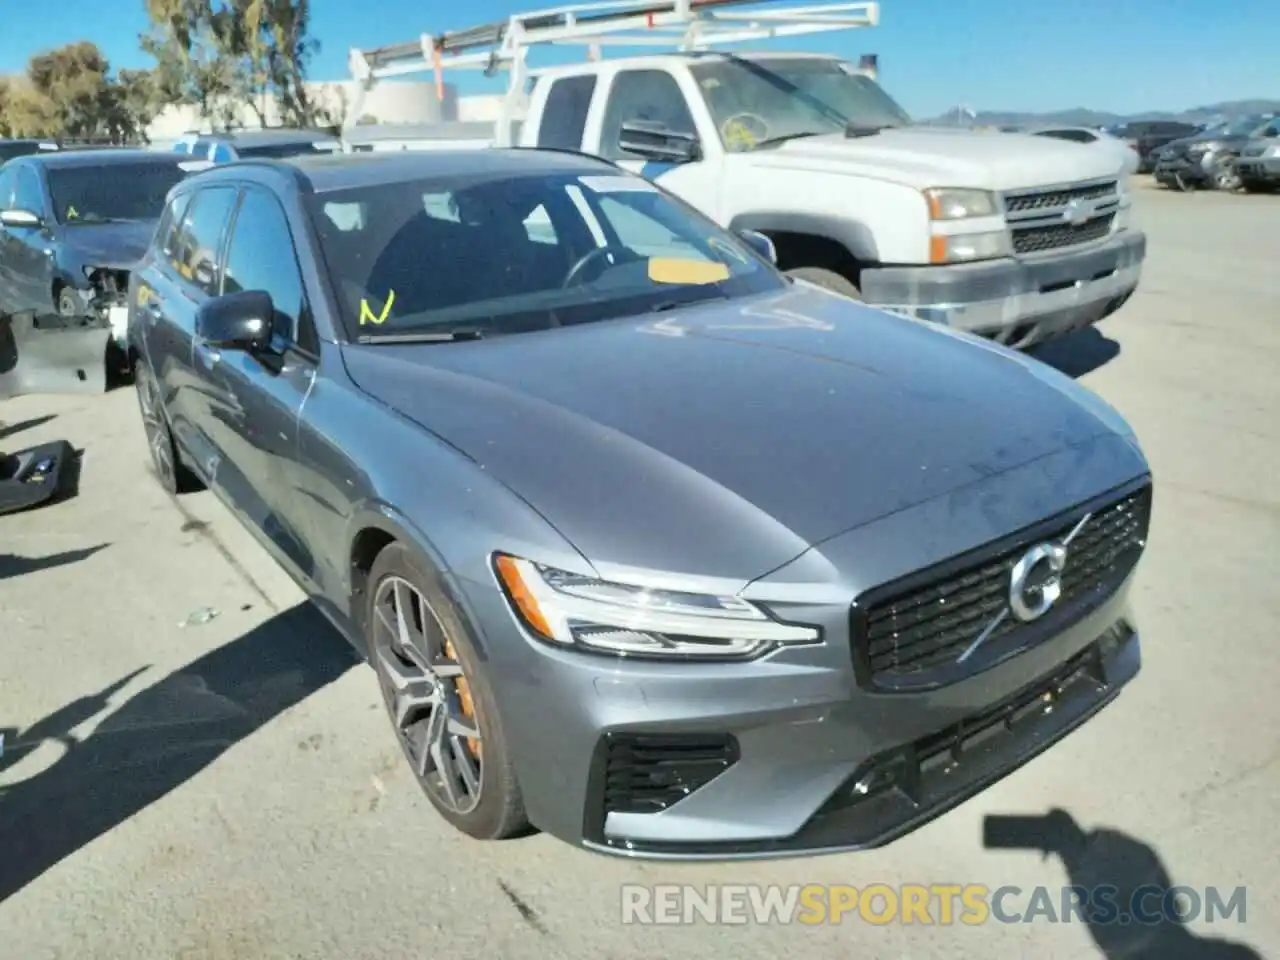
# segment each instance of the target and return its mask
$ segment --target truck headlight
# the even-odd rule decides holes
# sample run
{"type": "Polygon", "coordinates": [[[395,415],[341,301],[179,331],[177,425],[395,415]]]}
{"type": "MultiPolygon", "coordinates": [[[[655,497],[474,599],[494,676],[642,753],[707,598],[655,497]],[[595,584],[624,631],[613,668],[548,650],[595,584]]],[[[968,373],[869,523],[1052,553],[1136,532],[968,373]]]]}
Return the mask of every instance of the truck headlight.
{"type": "Polygon", "coordinates": [[[958,263],[999,258],[1013,255],[1008,231],[1003,230],[978,233],[947,235],[933,235],[930,239],[930,261],[935,264],[958,263]]]}
{"type": "Polygon", "coordinates": [[[932,188],[924,191],[931,219],[937,221],[945,221],[997,215],[1001,211],[995,194],[987,191],[955,188],[932,188]]]}
{"type": "Polygon", "coordinates": [[[499,581],[518,620],[539,640],[561,647],[616,656],[666,660],[733,661],[752,659],[780,646],[819,643],[822,635],[815,628],[778,622],[752,603],[736,597],[721,597],[647,588],[594,579],[506,555],[496,555],[494,565],[499,581]]]}

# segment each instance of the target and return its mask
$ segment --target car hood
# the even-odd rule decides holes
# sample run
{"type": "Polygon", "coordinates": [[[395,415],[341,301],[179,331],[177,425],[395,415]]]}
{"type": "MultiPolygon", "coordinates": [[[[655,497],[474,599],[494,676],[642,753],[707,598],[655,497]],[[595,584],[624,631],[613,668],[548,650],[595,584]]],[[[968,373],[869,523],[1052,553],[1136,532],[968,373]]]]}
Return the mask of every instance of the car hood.
{"type": "Polygon", "coordinates": [[[143,256],[154,234],[157,221],[131,221],[125,223],[79,224],[64,227],[62,235],[64,252],[67,256],[87,266],[129,269],[143,256]]]}
{"type": "Polygon", "coordinates": [[[1087,458],[1091,439],[1129,431],[1123,421],[1093,394],[1043,364],[988,343],[876,310],[799,283],[780,293],[689,308],[677,314],[609,321],[475,342],[344,346],[345,363],[356,385],[461,451],[528,502],[592,562],[670,571],[673,557],[685,565],[680,573],[751,578],[773,569],[828,537],[1066,449],[1078,447],[1087,458]]]}
{"type": "Polygon", "coordinates": [[[792,140],[745,155],[754,166],[811,169],[830,169],[899,183],[919,189],[940,186],[972,187],[998,191],[1030,188],[1117,175],[1119,165],[1113,156],[1099,151],[1082,150],[1080,144],[1027,134],[989,133],[919,126],[887,129],[871,136],[856,137],[832,134],[792,140]]]}

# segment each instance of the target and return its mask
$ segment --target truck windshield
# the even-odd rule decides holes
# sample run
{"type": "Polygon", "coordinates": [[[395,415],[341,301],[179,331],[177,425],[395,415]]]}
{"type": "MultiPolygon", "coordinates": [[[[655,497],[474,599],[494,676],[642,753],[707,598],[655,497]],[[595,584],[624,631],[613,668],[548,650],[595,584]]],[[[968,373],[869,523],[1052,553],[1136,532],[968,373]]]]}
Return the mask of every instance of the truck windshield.
{"type": "Polygon", "coordinates": [[[47,170],[48,186],[57,222],[68,225],[122,221],[142,221],[158,219],[163,209],[167,192],[185,177],[188,171],[182,167],[182,155],[172,155],[172,162],[155,161],[51,167],[47,170]]]}
{"type": "Polygon", "coordinates": [[[842,61],[818,58],[762,58],[757,60],[729,57],[695,64],[691,69],[728,151],[742,152],[802,136],[844,132],[850,126],[873,129],[910,124],[910,117],[876,82],[842,61]]]}
{"type": "Polygon", "coordinates": [[[691,303],[783,289],[782,276],[736,238],[639,177],[602,168],[598,175],[488,173],[377,184],[309,195],[307,201],[323,255],[352,338],[369,341],[410,338],[445,339],[462,331],[472,337],[516,333],[646,313],[691,303]]]}

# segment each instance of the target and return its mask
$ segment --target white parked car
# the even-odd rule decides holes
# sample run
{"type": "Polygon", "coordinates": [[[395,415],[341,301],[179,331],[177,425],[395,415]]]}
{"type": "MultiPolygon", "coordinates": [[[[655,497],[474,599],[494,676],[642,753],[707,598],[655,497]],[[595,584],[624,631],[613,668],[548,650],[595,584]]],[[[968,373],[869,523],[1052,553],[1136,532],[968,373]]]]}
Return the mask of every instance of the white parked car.
{"type": "Polygon", "coordinates": [[[1054,138],[1093,146],[1097,149],[1108,151],[1115,156],[1122,172],[1129,174],[1137,173],[1140,163],[1140,157],[1137,151],[1126,141],[1099,129],[1084,127],[1047,127],[1028,131],[1035,135],[1054,138]]]}

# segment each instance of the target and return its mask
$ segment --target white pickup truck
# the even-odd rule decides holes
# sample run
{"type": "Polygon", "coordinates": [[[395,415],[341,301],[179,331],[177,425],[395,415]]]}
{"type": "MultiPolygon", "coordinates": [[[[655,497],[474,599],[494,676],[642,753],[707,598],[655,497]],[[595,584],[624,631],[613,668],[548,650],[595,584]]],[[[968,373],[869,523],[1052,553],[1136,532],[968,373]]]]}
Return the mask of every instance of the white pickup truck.
{"type": "Polygon", "coordinates": [[[876,82],[837,58],[791,54],[744,56],[709,53],[652,56],[587,63],[544,72],[533,89],[527,115],[519,130],[520,145],[587,151],[640,172],[728,228],[757,230],[771,237],[780,267],[795,276],[888,309],[969,330],[1021,349],[1098,321],[1117,310],[1138,285],[1147,244],[1133,220],[1127,178],[1107,153],[1048,138],[916,125],[876,82]]]}
{"type": "MultiPolygon", "coordinates": [[[[1087,145],[1037,136],[916,125],[870,75],[837,57],[801,54],[737,54],[706,49],[586,62],[525,73],[534,82],[527,94],[521,79],[524,44],[561,42],[577,35],[606,36],[621,26],[672,23],[694,44],[708,39],[708,8],[724,9],[742,0],[614,0],[511,18],[511,23],[352,54],[353,74],[367,84],[376,76],[393,76],[451,59],[473,65],[514,64],[512,86],[493,143],[589,152],[641,173],[728,228],[761,232],[772,240],[780,267],[795,277],[890,310],[978,333],[1020,349],[1092,324],[1117,310],[1136,290],[1145,256],[1145,236],[1133,223],[1127,176],[1118,157],[1087,145]],[[492,40],[494,53],[465,53],[492,40]]],[[[871,10],[863,26],[879,19],[875,4],[828,4],[822,24],[803,21],[816,7],[768,15],[757,1],[751,23],[723,18],[732,38],[782,36],[781,22],[794,21],[796,35],[823,29],[853,6],[871,10]]],[[[420,146],[441,147],[449,138],[426,135],[420,146]]],[[[380,149],[375,142],[354,149],[380,149]]]]}

